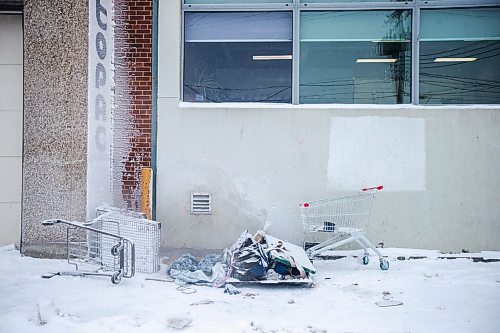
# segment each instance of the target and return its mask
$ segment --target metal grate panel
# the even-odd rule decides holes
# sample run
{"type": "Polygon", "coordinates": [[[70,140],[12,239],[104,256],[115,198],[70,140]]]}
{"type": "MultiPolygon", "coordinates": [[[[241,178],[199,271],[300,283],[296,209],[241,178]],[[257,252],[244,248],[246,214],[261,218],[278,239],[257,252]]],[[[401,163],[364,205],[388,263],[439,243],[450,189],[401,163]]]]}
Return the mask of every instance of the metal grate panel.
{"type": "MultiPolygon", "coordinates": [[[[138,213],[121,211],[109,209],[107,213],[100,215],[96,218],[96,222],[100,225],[101,230],[112,232],[130,239],[135,243],[135,271],[142,273],[154,273],[160,270],[160,263],[159,252],[161,240],[161,225],[159,222],[141,218],[138,213]]],[[[107,245],[103,243],[103,263],[105,266],[111,264],[108,260],[112,259],[107,245]]],[[[97,213],[102,213],[106,210],[99,212],[97,213]]]]}

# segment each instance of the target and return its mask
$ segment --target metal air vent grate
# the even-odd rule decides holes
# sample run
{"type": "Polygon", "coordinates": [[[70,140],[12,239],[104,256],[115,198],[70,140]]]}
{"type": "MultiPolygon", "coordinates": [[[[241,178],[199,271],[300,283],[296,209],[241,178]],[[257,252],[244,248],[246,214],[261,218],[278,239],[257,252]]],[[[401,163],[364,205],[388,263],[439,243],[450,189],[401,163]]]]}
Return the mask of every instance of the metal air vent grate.
{"type": "Polygon", "coordinates": [[[191,214],[194,215],[208,214],[212,214],[211,195],[207,193],[191,193],[191,214]]]}

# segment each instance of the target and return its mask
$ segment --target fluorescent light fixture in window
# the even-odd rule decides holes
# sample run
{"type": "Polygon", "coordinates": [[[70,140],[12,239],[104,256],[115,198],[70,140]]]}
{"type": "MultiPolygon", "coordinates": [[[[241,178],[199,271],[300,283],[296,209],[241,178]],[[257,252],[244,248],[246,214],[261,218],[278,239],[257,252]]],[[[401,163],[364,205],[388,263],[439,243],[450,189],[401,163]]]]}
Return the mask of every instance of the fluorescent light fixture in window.
{"type": "Polygon", "coordinates": [[[400,43],[404,42],[405,43],[409,43],[410,41],[411,40],[405,39],[395,39],[391,40],[387,39],[386,40],[382,39],[378,39],[376,40],[372,40],[373,43],[400,43]]]}
{"type": "Polygon", "coordinates": [[[395,58],[365,58],[363,59],[357,59],[356,62],[359,63],[394,63],[399,59],[395,58]]]}
{"type": "Polygon", "coordinates": [[[252,57],[254,61],[255,60],[290,60],[292,59],[292,55],[257,55],[252,57]]]}
{"type": "Polygon", "coordinates": [[[455,58],[452,57],[448,58],[437,58],[433,61],[436,62],[472,62],[477,60],[477,58],[476,57],[460,58],[455,58]]]}

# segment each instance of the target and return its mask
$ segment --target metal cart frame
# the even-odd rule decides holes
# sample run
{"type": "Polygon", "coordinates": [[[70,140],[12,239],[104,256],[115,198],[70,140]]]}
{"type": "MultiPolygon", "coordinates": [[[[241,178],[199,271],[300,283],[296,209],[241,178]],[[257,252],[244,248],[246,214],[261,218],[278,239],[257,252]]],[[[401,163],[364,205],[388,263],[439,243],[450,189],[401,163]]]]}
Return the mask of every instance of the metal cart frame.
{"type": "Polygon", "coordinates": [[[75,266],[76,271],[68,272],[59,272],[47,274],[42,277],[49,278],[58,275],[81,276],[110,276],[112,284],[118,284],[122,278],[132,278],[135,274],[135,246],[133,241],[126,237],[100,229],[94,227],[94,222],[86,223],[72,222],[60,219],[53,219],[42,221],[42,225],[51,226],[57,224],[63,224],[67,225],[66,235],[67,257],[68,263],[75,266]],[[82,266],[94,268],[92,269],[80,269],[82,266]]]}
{"type": "Polygon", "coordinates": [[[381,253],[365,236],[365,229],[369,219],[373,202],[377,192],[383,189],[383,186],[364,188],[361,193],[350,195],[320,200],[306,202],[300,205],[301,214],[304,231],[304,247],[308,255],[311,259],[316,256],[325,251],[333,249],[352,242],[355,242],[363,248],[364,253],[363,260],[363,264],[368,264],[369,260],[368,247],[379,257],[380,267],[382,270],[386,270],[390,267],[388,261],[384,259],[381,253]],[[313,246],[307,247],[312,244],[313,246]]]}

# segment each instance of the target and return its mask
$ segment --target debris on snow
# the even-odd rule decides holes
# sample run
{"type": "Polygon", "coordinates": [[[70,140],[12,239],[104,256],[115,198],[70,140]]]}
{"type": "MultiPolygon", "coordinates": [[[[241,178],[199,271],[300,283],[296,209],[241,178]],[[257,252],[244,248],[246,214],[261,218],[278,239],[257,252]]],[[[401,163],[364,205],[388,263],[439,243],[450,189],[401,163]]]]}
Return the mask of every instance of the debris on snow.
{"type": "Polygon", "coordinates": [[[145,278],[145,281],[149,281],[164,282],[175,282],[175,279],[169,277],[165,278],[153,277],[149,277],[145,278]]]}
{"type": "Polygon", "coordinates": [[[308,326],[307,328],[309,329],[309,333],[327,333],[329,332],[325,329],[319,329],[312,326],[308,326]]]}
{"type": "Polygon", "coordinates": [[[311,325],[306,326],[308,327],[303,327],[295,329],[280,328],[268,329],[263,327],[263,324],[256,324],[253,320],[250,324],[252,330],[258,333],[327,333],[329,332],[325,329],[317,328],[311,325]]]}
{"type": "Polygon", "coordinates": [[[425,271],[424,276],[429,279],[434,278],[436,278],[440,275],[436,272],[426,272],[425,271]]]}
{"type": "Polygon", "coordinates": [[[253,299],[258,295],[257,293],[249,292],[246,293],[242,296],[247,297],[253,299]]]}
{"type": "Polygon", "coordinates": [[[389,299],[385,299],[376,302],[374,303],[380,307],[387,307],[403,305],[403,302],[397,300],[389,299]]]}
{"type": "MultiPolygon", "coordinates": [[[[295,284],[295,285],[304,284],[311,285],[313,281],[307,278],[316,272],[313,266],[302,247],[286,242],[265,234],[264,230],[260,230],[253,236],[245,230],[230,248],[223,251],[222,255],[214,254],[208,255],[200,261],[190,254],[186,254],[180,257],[172,263],[167,272],[179,284],[192,284],[208,286],[221,287],[228,282],[234,283],[247,282],[265,282],[271,280],[278,283],[295,284]]],[[[231,293],[231,287],[224,292],[231,293]]]]}
{"type": "MultiPolygon", "coordinates": [[[[211,299],[203,299],[203,300],[191,303],[192,304],[188,304],[191,306],[204,305],[208,305],[216,303],[216,301],[215,301],[211,299]]],[[[219,303],[229,304],[228,302],[222,301],[217,301],[218,304],[219,303]]]]}
{"type": "Polygon", "coordinates": [[[193,294],[197,292],[197,290],[193,287],[190,286],[186,284],[182,285],[181,285],[176,288],[179,291],[185,294],[193,294]]]}
{"type": "Polygon", "coordinates": [[[38,326],[43,326],[47,324],[51,318],[56,317],[71,317],[75,318],[77,317],[70,314],[65,313],[57,306],[53,300],[42,299],[37,302],[33,309],[33,316],[32,321],[38,326]]]}
{"type": "Polygon", "coordinates": [[[403,305],[403,302],[398,300],[393,299],[393,297],[390,293],[389,291],[384,291],[383,294],[383,299],[374,303],[380,307],[387,307],[403,305]]]}
{"type": "Polygon", "coordinates": [[[33,320],[35,324],[39,326],[43,326],[47,324],[47,321],[42,318],[41,314],[40,307],[39,303],[36,303],[36,305],[34,309],[34,313],[33,320]]]}
{"type": "Polygon", "coordinates": [[[222,279],[226,274],[221,262],[221,257],[215,254],[207,256],[200,262],[193,256],[190,254],[184,254],[171,264],[167,272],[171,277],[175,279],[177,284],[187,284],[185,283],[212,286],[216,281],[222,279]]]}
{"type": "Polygon", "coordinates": [[[193,320],[190,316],[178,316],[174,317],[168,318],[167,322],[167,326],[171,328],[178,329],[182,329],[191,324],[192,324],[193,320]]]}
{"type": "Polygon", "coordinates": [[[230,295],[235,295],[240,293],[240,292],[234,285],[230,284],[226,284],[224,289],[224,293],[226,293],[230,295]]]}
{"type": "Polygon", "coordinates": [[[315,270],[302,247],[278,239],[260,230],[252,237],[249,233],[245,231],[225,254],[226,262],[229,268],[229,276],[241,281],[261,281],[269,280],[275,273],[280,280],[284,280],[288,278],[295,279],[306,279],[310,274],[314,274],[315,270]]]}

